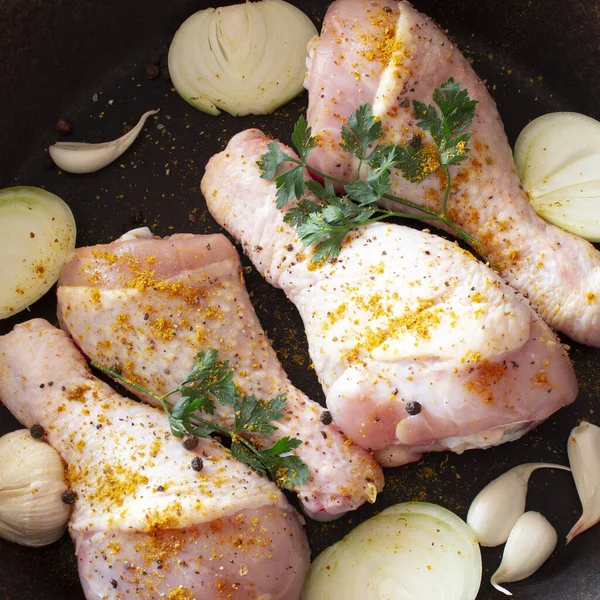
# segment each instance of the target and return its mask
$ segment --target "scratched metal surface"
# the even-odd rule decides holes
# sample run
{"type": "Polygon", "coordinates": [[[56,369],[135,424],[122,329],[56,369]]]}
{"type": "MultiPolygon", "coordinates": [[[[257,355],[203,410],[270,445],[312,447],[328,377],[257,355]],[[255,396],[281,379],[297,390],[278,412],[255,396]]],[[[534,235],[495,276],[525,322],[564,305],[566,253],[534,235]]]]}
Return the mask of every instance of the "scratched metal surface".
{"type": "MultiPolygon", "coordinates": [[[[147,80],[145,64],[165,54],[174,31],[187,16],[208,3],[178,0],[168,3],[150,0],[141,5],[130,0],[82,1],[0,0],[0,91],[0,188],[15,184],[43,186],[66,199],[76,216],[79,245],[107,242],[133,226],[149,225],[158,236],[178,232],[208,233],[220,230],[208,213],[198,187],[206,161],[238,131],[254,125],[289,142],[290,128],[307,103],[304,95],[272,116],[234,119],[225,115],[215,118],[193,110],[172,91],[168,79],[147,80]],[[72,177],[47,168],[44,149],[55,139],[54,124],[61,117],[73,122],[72,140],[102,141],[120,136],[123,123],[135,121],[148,108],[161,108],[160,115],[120,160],[96,174],[72,177]]],[[[599,117],[600,80],[595,72],[600,61],[600,3],[596,1],[514,0],[487,3],[474,0],[414,0],[417,7],[437,19],[473,61],[477,72],[486,79],[499,105],[511,142],[529,119],[553,110],[573,110],[599,117]]],[[[570,344],[581,388],[579,399],[522,440],[487,451],[429,455],[420,463],[386,471],[387,486],[377,502],[331,524],[307,523],[310,544],[315,555],[371,515],[392,504],[416,498],[442,504],[464,517],[470,500],[487,481],[522,461],[566,462],[566,442],[569,430],[583,417],[600,424],[598,370],[600,350],[570,344]]],[[[67,536],[50,547],[34,550],[0,541],[0,598],[7,600],[79,600],[82,596],[72,544],[67,536]]],[[[567,547],[561,542],[551,560],[531,579],[510,586],[519,600],[594,600],[600,596],[600,527],[583,534],[567,547]]],[[[302,324],[297,313],[281,292],[270,287],[251,269],[246,280],[260,318],[293,382],[320,402],[324,397],[309,364],[302,324]]],[[[563,472],[539,472],[533,476],[527,506],[540,511],[557,527],[561,541],[580,510],[572,480],[563,472]]],[[[31,316],[44,316],[54,322],[55,306],[52,292],[26,312],[0,323],[0,334],[31,316]]],[[[501,550],[483,550],[484,576],[479,598],[485,600],[499,596],[487,583],[499,560],[501,550]]],[[[318,22],[325,12],[326,2],[296,0],[297,4],[318,22]]],[[[18,428],[18,423],[0,405],[0,434],[18,428]]]]}

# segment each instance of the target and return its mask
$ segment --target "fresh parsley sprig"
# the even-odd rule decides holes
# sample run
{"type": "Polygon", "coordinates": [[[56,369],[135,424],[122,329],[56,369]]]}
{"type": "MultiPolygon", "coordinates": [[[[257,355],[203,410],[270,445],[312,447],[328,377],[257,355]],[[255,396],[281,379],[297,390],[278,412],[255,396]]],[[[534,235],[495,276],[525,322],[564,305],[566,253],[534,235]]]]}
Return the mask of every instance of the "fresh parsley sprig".
{"type": "Polygon", "coordinates": [[[308,479],[308,466],[290,452],[302,444],[301,439],[284,436],[269,448],[260,448],[251,441],[252,435],[271,435],[277,428],[272,422],[282,418],[287,399],[285,393],[266,400],[257,399],[254,395],[246,396],[240,395],[233,380],[233,373],[227,361],[219,361],[217,351],[211,349],[197,353],[191,371],[177,387],[163,395],[159,395],[126,378],[116,368],[110,369],[95,362],[90,363],[111,377],[150,396],[159,401],[167,415],[172,435],[181,438],[188,434],[198,437],[205,437],[217,433],[231,438],[231,453],[236,459],[269,476],[280,488],[293,489],[308,479]],[[230,429],[208,420],[201,415],[214,415],[217,403],[233,407],[234,427],[230,429]],[[168,398],[178,393],[182,395],[176,403],[169,402],[168,398]]]}
{"type": "Polygon", "coordinates": [[[303,115],[296,123],[291,139],[300,159],[287,155],[276,142],[271,142],[259,162],[262,178],[275,180],[277,189],[276,206],[281,209],[294,198],[298,203],[285,214],[284,221],[296,228],[299,237],[305,245],[316,245],[311,261],[316,262],[337,257],[347,233],[356,227],[392,217],[400,217],[419,220],[439,221],[472,245],[477,246],[477,241],[448,217],[447,206],[451,189],[450,166],[459,164],[466,159],[469,152],[470,133],[465,131],[474,118],[477,101],[470,99],[467,91],[451,77],[433,92],[435,106],[413,101],[413,110],[419,121],[416,126],[431,133],[435,148],[423,144],[421,135],[407,145],[385,145],[376,143],[383,137],[383,129],[380,121],[374,117],[370,105],[364,104],[348,117],[347,124],[342,126],[340,148],[359,159],[354,181],[341,180],[308,166],[306,157],[318,143],[303,115]],[[419,182],[441,168],[445,175],[445,191],[440,213],[391,194],[391,181],[390,172],[392,168],[400,169],[405,178],[413,182],[419,182]],[[415,210],[417,214],[391,210],[387,204],[388,199],[415,210]],[[307,177],[304,168],[324,179],[324,185],[307,177]],[[303,198],[307,188],[321,201],[315,202],[303,198]],[[342,184],[345,194],[336,194],[333,183],[342,184]],[[277,175],[279,166],[285,164],[292,167],[277,175]]]}

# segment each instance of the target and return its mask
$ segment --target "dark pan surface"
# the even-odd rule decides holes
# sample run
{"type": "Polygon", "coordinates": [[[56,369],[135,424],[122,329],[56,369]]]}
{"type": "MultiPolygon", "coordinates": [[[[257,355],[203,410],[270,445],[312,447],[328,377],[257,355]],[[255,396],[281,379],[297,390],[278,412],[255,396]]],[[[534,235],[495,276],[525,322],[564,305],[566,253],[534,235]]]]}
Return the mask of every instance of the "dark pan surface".
{"type": "MultiPolygon", "coordinates": [[[[204,233],[220,231],[206,210],[199,186],[204,166],[210,155],[222,149],[232,134],[253,125],[289,141],[291,126],[305,106],[304,95],[270,117],[251,118],[211,117],[192,109],[179,98],[166,78],[147,80],[145,63],[165,56],[171,38],[180,22],[207,3],[186,0],[133,2],[125,0],[83,1],[0,0],[0,89],[2,93],[0,120],[0,188],[15,184],[43,186],[62,197],[71,206],[78,224],[78,245],[108,242],[133,226],[148,225],[158,236],[178,232],[204,233]],[[47,168],[45,147],[60,136],[54,132],[54,123],[61,117],[73,122],[72,140],[103,141],[120,136],[124,122],[134,122],[149,108],[161,108],[158,118],[150,121],[134,146],[119,160],[96,174],[72,176],[47,168]]],[[[416,7],[436,18],[474,62],[475,70],[486,79],[497,101],[511,141],[529,120],[551,110],[574,110],[599,118],[600,5],[597,1],[519,0],[486,3],[479,0],[415,0],[416,7]]],[[[375,506],[368,506],[331,524],[308,523],[308,535],[315,555],[350,531],[356,524],[393,503],[415,499],[439,503],[465,517],[469,503],[484,484],[507,469],[526,461],[566,462],[566,443],[569,431],[582,417],[600,425],[600,350],[570,344],[581,388],[579,399],[522,440],[487,451],[429,455],[418,464],[387,471],[387,485],[375,506]]],[[[563,538],[581,511],[573,483],[568,473],[543,470],[533,475],[527,507],[541,512],[556,526],[561,541],[553,557],[532,579],[509,586],[519,600],[596,600],[600,595],[600,527],[585,533],[565,548],[563,538]]],[[[0,541],[0,600],[78,600],[83,597],[78,580],[72,544],[66,535],[59,543],[36,551],[0,541]]],[[[245,278],[259,316],[294,384],[322,402],[322,391],[309,365],[302,325],[297,313],[281,292],[270,287],[250,268],[245,278]]],[[[0,333],[7,333],[14,324],[36,315],[55,320],[52,292],[26,312],[0,323],[0,333]]],[[[487,584],[499,561],[501,550],[483,550],[484,576],[479,599],[503,597],[487,584]]],[[[327,3],[296,0],[296,4],[320,22],[327,3]]],[[[19,425],[0,405],[0,435],[19,425]]]]}

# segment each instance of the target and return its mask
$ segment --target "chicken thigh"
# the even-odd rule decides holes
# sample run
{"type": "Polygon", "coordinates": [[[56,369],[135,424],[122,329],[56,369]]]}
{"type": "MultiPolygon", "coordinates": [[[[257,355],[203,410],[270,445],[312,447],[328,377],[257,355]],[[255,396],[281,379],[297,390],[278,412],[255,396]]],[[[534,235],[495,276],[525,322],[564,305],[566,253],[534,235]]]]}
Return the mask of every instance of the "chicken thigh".
{"type": "MultiPolygon", "coordinates": [[[[267,399],[285,392],[287,399],[284,418],[275,423],[278,428],[271,436],[254,436],[260,445],[270,446],[283,436],[299,437],[304,443],[293,451],[309,466],[309,480],[294,487],[306,512],[314,518],[329,519],[373,501],[383,486],[382,470],[372,455],[348,441],[320,406],[291,384],[257,318],[244,285],[237,251],[225,236],[181,234],[162,239],[155,237],[146,229],[127,235],[111,244],[78,249],[62,270],[58,288],[58,312],[60,322],[87,355],[108,368],[118,363],[124,376],[161,395],[175,388],[188,375],[198,350],[217,349],[219,360],[228,360],[234,374],[234,382],[241,393],[267,399]]],[[[214,415],[220,423],[231,429],[234,421],[232,407],[219,405],[214,415]]],[[[155,399],[131,388],[133,393],[152,403],[155,399]]]]}
{"type": "Polygon", "coordinates": [[[163,411],[119,396],[109,386],[94,378],[67,334],[39,318],[20,325],[0,339],[0,397],[9,410],[27,427],[40,423],[45,429],[47,441],[59,452],[67,467],[67,480],[77,496],[69,525],[77,556],[80,578],[87,600],[123,599],[242,600],[297,600],[309,562],[309,550],[301,519],[274,484],[231,457],[230,453],[213,439],[200,439],[197,448],[189,451],[170,432],[163,411]]]}
{"type": "MultiPolygon", "coordinates": [[[[336,0],[328,9],[320,38],[314,40],[310,49],[309,70],[305,84],[309,92],[308,121],[320,144],[309,156],[310,166],[345,180],[353,179],[357,160],[340,149],[341,128],[348,116],[364,103],[372,105],[374,115],[380,119],[385,133],[383,143],[405,145],[415,139],[432,146],[431,135],[420,130],[412,108],[414,99],[432,105],[433,91],[451,77],[467,89],[470,97],[478,101],[472,126],[469,159],[451,168],[452,186],[448,204],[448,216],[459,226],[478,241],[477,251],[496,268],[511,285],[522,292],[550,326],[583,343],[600,347],[600,253],[588,242],[545,222],[536,215],[520,183],[510,148],[495,103],[467,60],[432,20],[415,10],[408,2],[384,0],[336,0]]],[[[398,170],[392,174],[392,193],[440,212],[447,182],[440,170],[420,183],[410,183],[398,170]]],[[[397,210],[407,211],[406,206],[396,205],[397,210]]]]}
{"type": "MultiPolygon", "coordinates": [[[[376,456],[386,465],[398,465],[417,459],[422,452],[447,449],[460,452],[468,448],[487,447],[517,438],[577,397],[577,385],[573,368],[560,342],[528,304],[490,269],[454,243],[428,233],[386,223],[376,223],[355,230],[346,236],[338,260],[317,264],[310,262],[311,250],[303,246],[275,203],[275,183],[261,178],[257,163],[270,140],[257,129],[236,134],[223,152],[210,159],[201,185],[211,213],[243,246],[246,253],[267,280],[284,291],[296,305],[304,321],[312,360],[326,394],[328,408],[344,432],[359,445],[377,451],[376,456]]],[[[294,151],[281,145],[292,156],[294,151]]]]}

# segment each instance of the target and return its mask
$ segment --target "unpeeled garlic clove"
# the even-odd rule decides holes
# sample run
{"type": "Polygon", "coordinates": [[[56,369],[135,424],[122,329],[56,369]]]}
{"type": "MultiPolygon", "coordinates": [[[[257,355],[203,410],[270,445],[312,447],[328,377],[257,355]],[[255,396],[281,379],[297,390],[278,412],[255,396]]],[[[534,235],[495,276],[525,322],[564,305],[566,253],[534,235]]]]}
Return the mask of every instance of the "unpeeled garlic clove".
{"type": "Polygon", "coordinates": [[[544,562],[549,558],[556,547],[558,536],[553,526],[539,512],[529,511],[520,516],[511,531],[504,549],[502,560],[498,569],[491,578],[491,584],[498,590],[507,595],[513,594],[499,585],[499,583],[520,581],[530,576],[541,567],[544,562]]]}
{"type": "Polygon", "coordinates": [[[590,423],[582,422],[579,426],[575,427],[570,434],[567,448],[569,461],[583,510],[581,517],[567,535],[567,544],[575,537],[600,521],[600,428],[590,423]]]}
{"type": "Polygon", "coordinates": [[[70,513],[70,507],[63,503],[61,496],[67,489],[62,460],[56,451],[46,443],[32,438],[28,430],[19,430],[0,437],[0,537],[22,545],[36,547],[47,545],[57,540],[63,535],[70,513]]]}
{"type": "Polygon", "coordinates": [[[48,148],[50,156],[56,165],[66,172],[78,174],[94,172],[108,165],[126,151],[137,137],[144,125],[147,118],[159,112],[158,110],[151,110],[144,113],[134,128],[118,139],[102,143],[62,142],[57,142],[48,148]]]}
{"type": "Polygon", "coordinates": [[[475,498],[468,511],[467,521],[481,546],[494,547],[506,542],[512,529],[519,518],[525,511],[525,507],[528,481],[531,475],[535,470],[542,468],[552,468],[570,471],[569,467],[547,463],[526,463],[509,470],[483,488],[475,498]]]}

